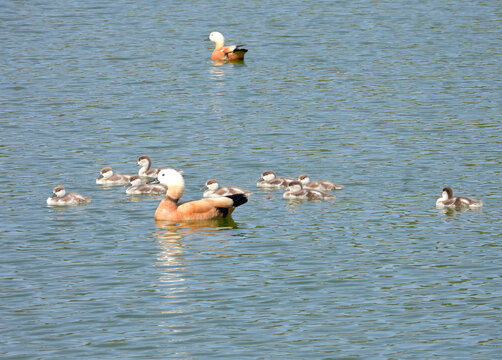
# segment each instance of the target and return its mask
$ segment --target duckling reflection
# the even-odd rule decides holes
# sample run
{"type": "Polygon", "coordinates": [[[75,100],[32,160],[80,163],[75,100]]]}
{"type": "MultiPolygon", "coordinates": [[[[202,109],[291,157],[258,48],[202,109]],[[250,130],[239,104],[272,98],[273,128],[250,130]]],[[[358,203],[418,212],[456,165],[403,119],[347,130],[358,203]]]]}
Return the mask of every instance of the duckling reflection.
{"type": "Polygon", "coordinates": [[[444,215],[452,217],[454,217],[460,213],[476,211],[480,211],[480,208],[472,210],[468,208],[453,208],[443,207],[445,208],[441,208],[437,210],[444,215]]]}

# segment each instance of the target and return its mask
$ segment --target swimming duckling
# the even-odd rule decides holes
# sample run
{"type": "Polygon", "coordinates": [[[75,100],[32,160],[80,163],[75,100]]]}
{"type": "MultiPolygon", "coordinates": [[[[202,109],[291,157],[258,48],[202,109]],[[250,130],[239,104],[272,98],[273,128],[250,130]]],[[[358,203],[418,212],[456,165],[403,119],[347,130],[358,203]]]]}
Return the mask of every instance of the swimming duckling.
{"type": "Polygon", "coordinates": [[[237,194],[213,198],[202,199],[179,204],[178,201],[183,195],[185,186],[183,176],[177,171],[173,169],[165,169],[160,171],[158,178],[160,183],[168,188],[166,196],[161,201],[155,213],[155,220],[176,221],[182,221],[203,220],[227,217],[231,215],[235,208],[247,202],[247,197],[243,194],[237,194]]]}
{"type": "Polygon", "coordinates": [[[301,182],[298,181],[294,181],[289,184],[288,189],[283,195],[284,200],[285,199],[312,200],[328,200],[335,199],[335,196],[318,190],[303,188],[301,182]]]}
{"type": "Polygon", "coordinates": [[[114,174],[112,168],[110,167],[106,167],[101,169],[100,174],[96,180],[96,184],[105,185],[123,185],[128,184],[132,175],[118,174],[114,174]]]}
{"type": "Polygon", "coordinates": [[[316,190],[323,191],[340,190],[344,188],[344,186],[342,185],[335,184],[331,182],[327,181],[310,181],[309,175],[303,174],[298,177],[298,179],[302,184],[304,188],[308,188],[316,190]]]}
{"type": "Polygon", "coordinates": [[[284,188],[288,187],[291,182],[295,181],[297,180],[292,178],[286,177],[276,177],[275,172],[271,170],[267,170],[262,173],[260,178],[257,184],[257,187],[266,188],[284,188]]]}
{"type": "Polygon", "coordinates": [[[142,179],[137,175],[133,175],[130,179],[130,187],[126,189],[126,193],[130,195],[141,195],[146,194],[154,195],[165,194],[168,188],[159,183],[152,182],[143,184],[142,179]]]}
{"type": "MultiPolygon", "coordinates": [[[[161,169],[167,169],[167,167],[157,168],[150,168],[152,163],[150,157],[146,155],[145,155],[138,157],[137,165],[141,167],[137,174],[141,177],[154,178],[156,178],[161,169]]],[[[183,173],[183,171],[181,170],[177,170],[178,172],[183,173]]]]}
{"type": "Polygon", "coordinates": [[[51,197],[47,198],[47,205],[56,206],[64,206],[83,205],[87,204],[91,202],[91,197],[81,195],[77,193],[66,193],[64,186],[57,186],[53,189],[53,193],[51,197]]]}
{"type": "Polygon", "coordinates": [[[244,194],[249,197],[252,193],[250,191],[234,186],[229,186],[219,187],[219,182],[215,179],[210,179],[206,181],[204,188],[208,189],[204,192],[203,197],[205,198],[223,196],[231,195],[236,194],[244,194]]]}
{"type": "Polygon", "coordinates": [[[436,200],[436,207],[440,209],[444,208],[455,209],[477,209],[482,207],[482,201],[463,196],[459,196],[453,197],[453,190],[449,187],[445,187],[442,191],[442,196],[436,200]]]}
{"type": "Polygon", "coordinates": [[[151,168],[151,166],[152,162],[150,157],[146,155],[145,155],[138,157],[137,165],[141,167],[138,172],[138,176],[144,177],[155,178],[158,174],[162,168],[151,168]]]}

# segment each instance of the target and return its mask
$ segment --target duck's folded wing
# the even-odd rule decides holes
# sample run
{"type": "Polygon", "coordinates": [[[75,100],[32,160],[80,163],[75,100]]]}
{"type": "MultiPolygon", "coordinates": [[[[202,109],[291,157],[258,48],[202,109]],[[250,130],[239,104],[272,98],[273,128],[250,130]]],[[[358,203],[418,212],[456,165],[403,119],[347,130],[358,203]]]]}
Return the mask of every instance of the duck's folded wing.
{"type": "Polygon", "coordinates": [[[241,51],[248,52],[246,51],[248,50],[241,47],[246,45],[244,44],[239,45],[227,46],[223,48],[223,52],[226,53],[232,53],[237,51],[241,51]]]}
{"type": "Polygon", "coordinates": [[[204,213],[216,208],[228,208],[233,206],[233,201],[231,198],[223,197],[219,197],[217,198],[210,198],[197,200],[184,203],[179,205],[178,212],[187,213],[187,214],[204,213]]]}

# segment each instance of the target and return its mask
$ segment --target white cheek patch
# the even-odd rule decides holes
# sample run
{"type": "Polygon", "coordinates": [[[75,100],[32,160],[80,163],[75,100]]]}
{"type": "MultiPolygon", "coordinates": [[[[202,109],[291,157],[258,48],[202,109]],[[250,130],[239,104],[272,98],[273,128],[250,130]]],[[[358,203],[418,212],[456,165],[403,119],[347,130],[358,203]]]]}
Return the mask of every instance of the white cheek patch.
{"type": "Polygon", "coordinates": [[[218,183],[213,183],[207,186],[207,187],[210,191],[214,191],[218,189],[219,186],[218,183]]]}

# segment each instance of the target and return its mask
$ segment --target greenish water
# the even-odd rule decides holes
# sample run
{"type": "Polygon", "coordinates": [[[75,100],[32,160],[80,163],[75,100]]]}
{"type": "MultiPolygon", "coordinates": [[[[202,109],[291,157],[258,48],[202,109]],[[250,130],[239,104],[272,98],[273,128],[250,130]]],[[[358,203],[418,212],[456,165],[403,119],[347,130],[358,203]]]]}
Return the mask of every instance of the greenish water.
{"type": "Polygon", "coordinates": [[[415,4],[403,1],[299,2],[140,2],[121,0],[108,3],[93,1],[0,1],[0,162],[1,207],[0,298],[0,356],[5,359],[134,358],[164,359],[257,358],[366,359],[497,358],[501,349],[501,242],[502,57],[501,14],[499,1],[425,1],[415,4]],[[248,203],[237,209],[230,220],[175,226],[157,223],[152,219],[160,197],[126,197],[123,187],[103,188],[94,183],[101,167],[110,166],[123,173],[136,173],[135,160],[144,153],[152,157],[154,166],[172,166],[185,172],[186,200],[201,197],[201,187],[208,178],[254,191],[248,203]],[[281,191],[264,191],[254,187],[261,172],[270,168],[287,177],[307,173],[314,179],[328,179],[346,186],[332,202],[284,202],[281,191]],[[245,63],[216,65],[209,58],[213,46],[203,40],[214,30],[221,31],[231,44],[248,44],[245,63]],[[445,214],[434,207],[444,185],[452,186],[455,192],[484,200],[483,210],[445,214]],[[47,207],[45,201],[55,185],[93,197],[91,205],[64,209],[47,207]]]}

